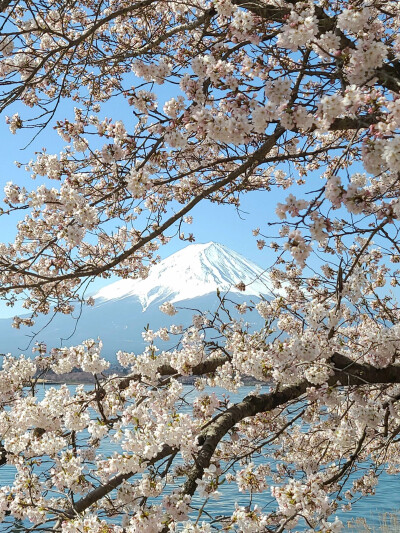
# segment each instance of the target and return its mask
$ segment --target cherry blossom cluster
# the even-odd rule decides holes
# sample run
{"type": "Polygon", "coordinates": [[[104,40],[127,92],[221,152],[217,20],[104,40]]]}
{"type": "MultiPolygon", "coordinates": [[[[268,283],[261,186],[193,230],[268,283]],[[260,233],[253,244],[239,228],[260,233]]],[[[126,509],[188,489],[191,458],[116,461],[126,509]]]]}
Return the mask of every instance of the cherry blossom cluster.
{"type": "Polygon", "coordinates": [[[94,278],[144,278],[159,259],[158,250],[173,238],[194,241],[197,229],[193,209],[208,202],[241,210],[244,194],[264,192],[265,211],[248,241],[258,250],[270,283],[268,297],[254,301],[246,295],[246,282],[237,284],[246,299],[218,295],[218,310],[197,310],[190,324],[180,324],[178,306],[163,301],[159,311],[176,318],[176,325],[145,328],[143,353],[118,352],[117,358],[127,375],[111,374],[99,340],[88,339],[78,346],[55,348],[38,344],[33,354],[3,354],[0,375],[0,466],[14,469],[13,483],[0,487],[0,522],[20,520],[26,530],[52,529],[66,533],[206,532],[214,528],[253,532],[307,529],[323,533],[338,533],[344,525],[337,515],[351,509],[356,499],[373,493],[381,472],[399,474],[398,428],[400,423],[399,236],[400,200],[400,22],[398,2],[364,1],[199,0],[75,1],[0,2],[3,35],[0,39],[0,110],[7,110],[5,122],[16,143],[31,127],[39,139],[53,131],[60,150],[33,149],[4,180],[0,221],[16,220],[13,241],[0,243],[0,295],[11,308],[19,301],[28,315],[14,317],[14,327],[32,326],[38,314],[72,313],[78,305],[95,303],[86,291],[94,278]],[[37,394],[48,371],[65,374],[77,368],[93,375],[92,387],[49,387],[37,394]],[[225,489],[231,485],[249,505],[224,503],[225,489]],[[267,508],[258,504],[257,496],[268,492],[275,504],[267,508]],[[190,395],[179,380],[183,375],[195,381],[190,395]],[[186,236],[181,224],[194,222],[192,233],[186,236]],[[217,514],[212,501],[220,496],[223,504],[217,514]],[[259,383],[245,389],[246,376],[259,383]],[[264,327],[254,328],[255,315],[264,327]],[[164,346],[174,338],[174,349],[164,346]]]}

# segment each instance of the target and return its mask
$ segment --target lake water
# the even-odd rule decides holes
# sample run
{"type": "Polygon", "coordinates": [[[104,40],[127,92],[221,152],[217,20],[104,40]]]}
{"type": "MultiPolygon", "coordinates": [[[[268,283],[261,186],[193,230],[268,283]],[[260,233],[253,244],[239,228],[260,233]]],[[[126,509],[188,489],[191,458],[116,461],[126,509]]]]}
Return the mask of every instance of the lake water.
{"type": "MultiPolygon", "coordinates": [[[[351,511],[345,512],[338,510],[336,515],[346,524],[350,521],[360,517],[365,518],[369,526],[376,526],[380,524],[382,513],[400,511],[400,475],[392,476],[383,473],[376,488],[376,495],[366,497],[354,504],[351,511]]],[[[223,508],[234,507],[235,501],[240,505],[247,505],[249,501],[248,496],[235,490],[236,484],[226,484],[221,488],[222,500],[211,500],[207,507],[210,512],[221,513],[223,508]]],[[[274,507],[274,501],[268,492],[261,494],[255,494],[252,500],[253,504],[257,504],[266,510],[274,507]]],[[[13,483],[15,471],[14,467],[4,466],[0,468],[0,485],[8,485],[13,483]]],[[[99,451],[106,456],[111,455],[115,450],[120,450],[119,445],[111,442],[104,442],[99,451]]],[[[243,387],[238,395],[229,393],[229,397],[232,402],[238,402],[251,391],[252,387],[243,387]]],[[[8,518],[7,524],[0,524],[0,531],[16,533],[20,530],[17,525],[10,530],[10,523],[8,518]]],[[[186,399],[189,403],[198,393],[190,386],[185,386],[186,399]]],[[[228,392],[216,389],[209,389],[214,391],[219,398],[228,392]]],[[[38,398],[42,399],[48,384],[38,391],[38,398]]],[[[74,390],[74,385],[69,385],[70,390],[74,390]]],[[[301,531],[302,527],[297,527],[295,531],[301,531]]],[[[257,464],[261,461],[257,459],[253,462],[257,464]]]]}

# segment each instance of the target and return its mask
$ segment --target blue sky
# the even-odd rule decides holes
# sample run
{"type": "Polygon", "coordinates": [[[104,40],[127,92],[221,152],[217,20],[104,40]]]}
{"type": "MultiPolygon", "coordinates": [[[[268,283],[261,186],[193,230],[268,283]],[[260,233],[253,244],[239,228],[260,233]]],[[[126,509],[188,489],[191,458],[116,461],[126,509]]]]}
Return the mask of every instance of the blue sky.
{"type": "MultiPolygon", "coordinates": [[[[273,192],[256,192],[243,195],[239,214],[233,206],[218,205],[207,202],[199,204],[193,211],[194,223],[190,225],[184,224],[182,228],[186,235],[193,231],[197,244],[212,241],[218,242],[240,253],[260,266],[268,269],[274,261],[277,255],[267,246],[261,252],[257,247],[257,238],[252,235],[252,230],[259,227],[263,233],[277,234],[277,228],[269,229],[267,224],[273,219],[278,220],[274,212],[277,202],[285,199],[291,191],[273,188],[273,192]]],[[[15,136],[9,132],[4,115],[0,119],[0,132],[2,140],[0,147],[0,155],[2,163],[0,167],[0,200],[3,196],[3,188],[6,182],[11,180],[28,189],[37,188],[45,179],[40,177],[33,181],[23,167],[17,168],[13,163],[17,160],[25,164],[34,157],[36,151],[41,151],[44,146],[49,153],[57,153],[63,149],[65,143],[50,126],[40,133],[33,142],[23,149],[31,140],[35,130],[19,130],[15,136]]],[[[0,217],[0,227],[2,242],[9,242],[14,240],[16,223],[24,216],[24,212],[0,217]]],[[[108,104],[104,113],[115,120],[122,118],[129,128],[129,117],[123,108],[116,105],[115,101],[108,104]]],[[[159,254],[163,258],[190,244],[175,237],[169,244],[160,248],[159,254]]],[[[8,308],[0,299],[0,318],[10,317],[23,312],[21,307],[8,308]]],[[[318,171],[307,177],[308,189],[317,189],[323,184],[319,179],[318,171]]],[[[64,105],[58,114],[59,119],[68,118],[73,119],[73,108],[64,105]]],[[[98,280],[91,284],[90,293],[96,292],[99,288],[114,281],[116,277],[110,280],[98,280]]],[[[19,112],[24,119],[27,112],[26,108],[19,108],[19,112]]],[[[341,217],[341,210],[332,212],[332,217],[341,217]]],[[[361,167],[357,164],[351,171],[360,171],[361,167]]],[[[13,114],[17,109],[12,109],[7,114],[13,114]]],[[[57,182],[47,182],[57,187],[57,182]]]]}
{"type": "MultiPolygon", "coordinates": [[[[211,241],[219,242],[240,253],[261,266],[270,264],[274,255],[268,247],[261,251],[257,249],[256,239],[252,234],[252,230],[257,227],[265,228],[266,223],[274,210],[277,199],[276,193],[266,192],[256,192],[243,195],[241,208],[239,214],[233,206],[219,206],[208,202],[198,205],[191,214],[195,218],[192,225],[182,225],[187,236],[191,231],[195,235],[196,243],[203,243],[211,241]]],[[[26,163],[34,157],[35,152],[41,151],[44,146],[49,153],[58,153],[65,144],[55,131],[50,127],[40,133],[36,139],[30,144],[35,130],[30,129],[17,131],[16,135],[11,134],[5,121],[5,113],[0,118],[0,132],[2,140],[0,147],[0,155],[2,163],[0,167],[0,197],[3,198],[3,189],[8,180],[30,189],[34,189],[43,183],[43,178],[39,177],[35,180],[31,179],[29,174],[23,167],[17,168],[13,161],[26,163]]],[[[24,212],[19,212],[9,215],[0,217],[1,238],[3,242],[11,242],[14,238],[16,230],[16,223],[24,216],[24,212]]],[[[159,254],[163,258],[190,244],[174,237],[169,244],[160,248],[159,254]]],[[[0,318],[16,315],[18,311],[17,307],[12,308],[6,307],[0,300],[0,318]]],[[[64,106],[60,114],[59,118],[73,117],[72,109],[64,106]]],[[[9,116],[18,109],[23,119],[27,116],[27,108],[19,107],[8,111],[9,116]]],[[[110,280],[99,280],[91,285],[93,291],[110,282],[110,280]]],[[[117,121],[120,117],[110,108],[106,116],[111,116],[117,121]]],[[[57,187],[57,182],[47,182],[57,187]]],[[[283,197],[287,196],[284,191],[283,197]]]]}

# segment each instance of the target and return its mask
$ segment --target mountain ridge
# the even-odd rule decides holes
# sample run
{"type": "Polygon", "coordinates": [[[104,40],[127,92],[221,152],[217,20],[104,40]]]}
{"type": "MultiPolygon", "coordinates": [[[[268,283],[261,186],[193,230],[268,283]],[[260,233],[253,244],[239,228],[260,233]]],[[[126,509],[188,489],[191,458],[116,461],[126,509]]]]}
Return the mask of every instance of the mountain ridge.
{"type": "Polygon", "coordinates": [[[174,303],[214,293],[218,290],[223,292],[228,291],[235,293],[242,292],[250,296],[270,295],[269,278],[260,267],[240,254],[218,243],[210,242],[203,244],[192,244],[173,254],[152,267],[147,278],[143,279],[128,279],[116,281],[99,290],[94,296],[96,303],[136,296],[139,300],[144,311],[152,304],[168,300],[174,303]],[[239,290],[237,284],[245,284],[245,291],[239,290]]]}
{"type": "MultiPolygon", "coordinates": [[[[49,317],[45,315],[37,318],[33,328],[22,327],[19,331],[11,328],[12,319],[0,319],[0,352],[18,355],[22,352],[28,354],[36,341],[46,344],[47,348],[76,345],[89,338],[100,338],[103,342],[103,356],[111,362],[117,361],[115,355],[118,350],[137,353],[141,353],[146,346],[141,333],[147,325],[154,330],[174,324],[181,324],[185,327],[191,324],[193,314],[216,310],[220,303],[217,293],[217,287],[223,294],[230,288],[236,302],[240,304],[259,299],[260,294],[268,298],[269,292],[269,278],[261,268],[237,253],[222,245],[213,242],[199,245],[190,245],[163,260],[152,268],[148,277],[144,280],[120,280],[100,289],[95,295],[95,306],[83,308],[78,320],[69,315],[57,314],[49,324],[49,317]],[[167,316],[159,310],[159,305],[167,301],[178,304],[179,312],[176,316],[167,316]],[[243,282],[246,286],[244,292],[234,286],[243,282]]],[[[253,324],[261,327],[263,322],[258,313],[253,312],[251,318],[253,324]]],[[[172,339],[170,343],[161,342],[160,349],[170,349],[176,341],[172,339]]],[[[230,304],[233,316],[239,314],[232,303],[230,304]]]]}

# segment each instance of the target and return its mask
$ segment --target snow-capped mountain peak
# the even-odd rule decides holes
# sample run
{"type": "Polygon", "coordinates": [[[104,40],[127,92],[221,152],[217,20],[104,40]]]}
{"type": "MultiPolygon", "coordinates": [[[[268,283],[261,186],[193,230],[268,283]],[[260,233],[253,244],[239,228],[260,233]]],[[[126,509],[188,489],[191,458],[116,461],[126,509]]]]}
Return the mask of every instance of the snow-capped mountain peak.
{"type": "Polygon", "coordinates": [[[243,294],[253,296],[266,295],[270,294],[268,277],[261,268],[241,255],[218,243],[210,242],[205,244],[193,244],[173,254],[151,268],[148,277],[143,280],[122,280],[112,283],[98,291],[94,296],[97,302],[120,299],[130,297],[138,297],[144,311],[153,303],[160,303],[164,301],[178,302],[216,292],[218,288],[222,292],[230,291],[240,292],[235,286],[241,282],[247,286],[243,294]]]}

